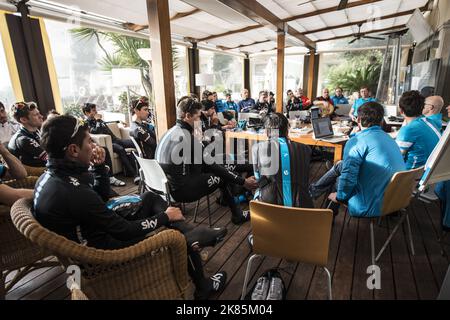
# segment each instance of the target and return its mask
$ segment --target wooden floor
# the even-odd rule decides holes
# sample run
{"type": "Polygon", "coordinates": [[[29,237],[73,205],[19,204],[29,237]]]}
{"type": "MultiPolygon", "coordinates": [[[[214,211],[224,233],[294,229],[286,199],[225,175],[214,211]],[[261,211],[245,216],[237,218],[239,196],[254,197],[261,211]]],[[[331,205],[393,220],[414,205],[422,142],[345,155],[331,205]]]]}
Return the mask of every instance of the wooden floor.
{"type": "MultiPolygon", "coordinates": [[[[410,215],[416,255],[410,253],[405,229],[401,228],[378,263],[381,269],[381,290],[368,290],[366,284],[369,275],[365,272],[370,264],[370,244],[369,221],[365,219],[348,219],[344,208],[336,218],[332,234],[328,268],[332,274],[333,298],[340,300],[354,299],[358,300],[397,299],[436,299],[449,264],[450,247],[449,240],[441,246],[437,240],[440,233],[439,208],[437,203],[427,205],[421,202],[414,202],[410,209],[410,215]]],[[[211,201],[211,207],[213,224],[217,226],[227,226],[228,234],[222,243],[213,248],[208,249],[208,258],[205,262],[205,270],[208,275],[224,269],[228,274],[227,284],[223,292],[211,298],[235,300],[239,298],[243,282],[247,260],[251,254],[251,249],[247,242],[247,237],[250,232],[250,222],[238,227],[230,223],[230,210],[211,201]]],[[[326,299],[326,274],[320,269],[310,265],[294,263],[269,257],[258,259],[254,265],[250,288],[254,283],[258,276],[270,268],[278,267],[287,287],[287,299],[326,299]]],[[[69,299],[69,293],[66,287],[66,275],[60,267],[37,270],[30,274],[13,288],[7,295],[6,299],[37,299],[54,300],[69,299]]],[[[375,228],[376,247],[380,248],[388,234],[399,218],[393,216],[375,228]]],[[[314,181],[326,171],[324,163],[313,163],[311,170],[311,180],[314,181]]],[[[197,223],[208,224],[206,200],[202,199],[197,223]]],[[[135,193],[137,189],[131,182],[125,187],[115,189],[121,194],[135,193]]],[[[186,218],[192,221],[195,204],[188,204],[186,218]]],[[[322,205],[319,200],[315,206],[322,205]]]]}

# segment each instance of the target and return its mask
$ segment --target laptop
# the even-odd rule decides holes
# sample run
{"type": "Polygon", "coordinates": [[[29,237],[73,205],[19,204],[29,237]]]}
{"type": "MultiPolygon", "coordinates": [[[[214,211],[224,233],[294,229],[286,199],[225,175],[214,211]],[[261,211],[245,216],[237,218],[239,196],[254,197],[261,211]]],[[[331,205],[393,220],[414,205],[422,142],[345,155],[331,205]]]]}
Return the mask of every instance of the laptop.
{"type": "Polygon", "coordinates": [[[333,143],[337,143],[347,141],[348,137],[344,135],[334,135],[331,119],[328,116],[323,118],[313,119],[312,121],[313,129],[313,133],[314,139],[328,142],[333,143]]]}
{"type": "Polygon", "coordinates": [[[240,120],[244,120],[249,121],[250,118],[257,118],[261,116],[257,113],[240,113],[239,112],[238,117],[239,122],[240,120]]]}
{"type": "Polygon", "coordinates": [[[248,120],[247,128],[253,128],[258,129],[263,127],[264,125],[262,119],[259,117],[250,117],[248,120]]]}
{"type": "Polygon", "coordinates": [[[348,116],[350,112],[352,106],[349,104],[337,104],[336,109],[336,114],[339,116],[348,116]]]}

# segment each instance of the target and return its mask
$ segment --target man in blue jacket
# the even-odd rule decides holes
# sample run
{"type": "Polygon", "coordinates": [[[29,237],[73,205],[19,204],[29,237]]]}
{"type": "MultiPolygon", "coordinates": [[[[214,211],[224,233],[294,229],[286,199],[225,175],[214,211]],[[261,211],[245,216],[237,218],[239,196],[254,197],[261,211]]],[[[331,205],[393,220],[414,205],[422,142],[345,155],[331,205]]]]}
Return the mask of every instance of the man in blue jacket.
{"type": "Polygon", "coordinates": [[[253,109],[254,109],[256,104],[255,100],[250,97],[248,89],[244,89],[241,94],[243,101],[242,99],[239,103],[239,112],[248,113],[253,109]]]}
{"type": "Polygon", "coordinates": [[[444,101],[442,97],[438,96],[431,96],[427,98],[426,97],[423,111],[423,115],[440,131],[442,131],[442,126],[443,116],[441,111],[444,106],[444,101]]]}
{"type": "Polygon", "coordinates": [[[345,104],[349,104],[349,102],[347,98],[343,95],[343,89],[339,87],[338,86],[335,90],[335,95],[331,98],[333,101],[334,106],[337,106],[341,104],[343,105],[345,104]]]}
{"type": "Polygon", "coordinates": [[[440,132],[430,120],[422,115],[425,102],[425,98],[417,91],[411,91],[403,93],[399,103],[401,113],[405,118],[403,126],[399,131],[396,140],[404,156],[407,170],[419,168],[424,165],[437,144],[441,136],[440,132]]]}
{"type": "Polygon", "coordinates": [[[368,87],[361,87],[360,92],[361,98],[357,99],[354,103],[349,113],[349,116],[355,121],[356,121],[358,114],[358,109],[363,105],[368,102],[376,102],[376,99],[371,97],[370,96],[368,87]]]}
{"type": "Polygon", "coordinates": [[[358,111],[358,124],[361,131],[353,135],[346,145],[344,152],[344,160],[336,165],[317,182],[310,187],[311,195],[316,198],[330,189],[334,191],[330,194],[328,199],[336,204],[343,203],[348,204],[350,216],[371,217],[380,216],[381,208],[383,202],[384,192],[393,175],[397,172],[405,170],[405,165],[399,148],[391,137],[384,132],[381,127],[384,114],[384,108],[376,102],[369,102],[360,107],[358,111]],[[332,188],[337,181],[337,187],[332,188]]]}

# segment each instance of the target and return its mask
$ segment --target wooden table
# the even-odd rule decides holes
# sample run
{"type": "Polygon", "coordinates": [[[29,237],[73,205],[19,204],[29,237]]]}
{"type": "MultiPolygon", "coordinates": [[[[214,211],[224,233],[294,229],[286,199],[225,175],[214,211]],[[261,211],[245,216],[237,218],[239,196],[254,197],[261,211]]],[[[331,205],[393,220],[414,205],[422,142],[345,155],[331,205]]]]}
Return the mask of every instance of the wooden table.
{"type": "MultiPolygon", "coordinates": [[[[304,134],[300,135],[297,133],[292,133],[289,138],[292,141],[302,143],[306,145],[313,146],[318,146],[332,148],[334,149],[334,161],[335,163],[342,160],[343,154],[343,148],[346,142],[336,143],[331,143],[319,140],[315,140],[312,134],[304,134]]],[[[269,140],[265,134],[260,134],[247,131],[236,132],[234,131],[226,131],[225,135],[226,147],[226,153],[230,154],[232,151],[231,147],[234,139],[241,140],[248,140],[249,144],[249,150],[251,150],[252,145],[257,141],[264,141],[269,140]]],[[[251,156],[251,152],[249,152],[250,158],[251,156]]]]}

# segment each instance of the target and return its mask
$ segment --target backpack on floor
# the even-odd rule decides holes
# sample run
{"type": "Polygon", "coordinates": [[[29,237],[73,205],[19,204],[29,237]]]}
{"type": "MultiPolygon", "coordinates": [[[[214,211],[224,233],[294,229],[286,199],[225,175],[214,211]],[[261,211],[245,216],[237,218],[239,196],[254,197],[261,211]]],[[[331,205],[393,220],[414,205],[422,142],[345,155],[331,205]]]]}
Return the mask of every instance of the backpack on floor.
{"type": "Polygon", "coordinates": [[[280,274],[277,269],[272,269],[263,273],[258,279],[252,288],[247,294],[245,298],[247,300],[285,300],[286,296],[286,289],[285,284],[280,274]]]}

